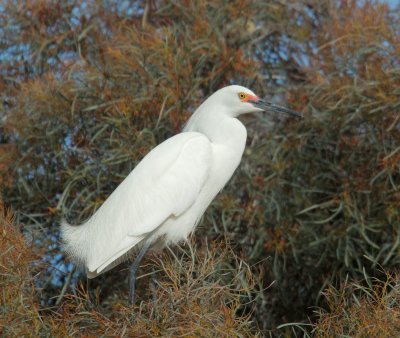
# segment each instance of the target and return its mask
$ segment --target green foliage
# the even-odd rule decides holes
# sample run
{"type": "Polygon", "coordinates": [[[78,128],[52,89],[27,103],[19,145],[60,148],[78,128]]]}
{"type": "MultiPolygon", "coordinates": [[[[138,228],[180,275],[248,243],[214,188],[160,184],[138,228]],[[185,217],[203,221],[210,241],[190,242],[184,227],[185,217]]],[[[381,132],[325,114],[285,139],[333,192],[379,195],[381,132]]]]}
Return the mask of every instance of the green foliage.
{"type": "MultiPolygon", "coordinates": [[[[310,56],[311,68],[307,74],[309,84],[293,89],[291,94],[294,98],[303,97],[307,105],[306,117],[302,123],[290,123],[276,126],[274,132],[264,137],[248,157],[248,174],[252,177],[258,176],[262,185],[252,186],[248,193],[258,197],[257,216],[264,219],[263,226],[258,226],[254,231],[255,245],[249,246],[246,256],[258,259],[268,256],[272,256],[268,269],[271,280],[276,280],[276,299],[283,311],[280,315],[288,314],[293,307],[304,311],[315,303],[326,284],[343,280],[348,273],[354,277],[360,277],[364,268],[373,275],[379,274],[378,267],[393,268],[398,267],[400,260],[399,252],[400,220],[398,211],[400,182],[399,169],[399,155],[400,133],[398,127],[400,71],[397,55],[400,47],[398,33],[395,22],[388,21],[385,6],[368,4],[360,8],[354,3],[332,10],[331,19],[323,24],[321,32],[316,37],[320,49],[316,57],[310,56]]],[[[276,309],[272,307],[270,316],[276,315],[276,309]]]]}
{"type": "MultiPolygon", "coordinates": [[[[366,271],[372,276],[380,276],[379,266],[392,270],[399,265],[399,127],[398,122],[400,77],[398,56],[400,52],[398,12],[389,13],[387,5],[376,2],[272,1],[131,1],[104,2],[71,0],[67,1],[6,1],[1,19],[2,70],[0,82],[3,104],[0,108],[0,182],[6,202],[17,211],[17,221],[23,225],[23,231],[44,254],[45,267],[38,278],[43,304],[54,304],[77,277],[60,254],[58,238],[59,220],[64,215],[73,223],[79,223],[92,214],[151,148],[177,132],[200,102],[218,88],[233,82],[247,85],[259,94],[276,95],[307,116],[302,122],[260,116],[244,119],[249,131],[249,143],[240,169],[206,214],[197,234],[233,242],[235,252],[264,271],[262,287],[256,287],[229,304],[255,300],[254,316],[262,327],[273,335],[282,333],[276,326],[292,321],[307,322],[315,305],[327,306],[320,292],[330,283],[338,285],[349,275],[358,280],[366,271]]],[[[117,290],[124,290],[126,272],[115,269],[92,283],[101,285],[100,307],[117,297],[124,298],[117,290]]],[[[208,311],[219,318],[218,306],[231,296],[227,295],[210,305],[217,312],[208,311]]],[[[162,292],[171,293],[175,285],[166,283],[162,292]]],[[[86,310],[87,302],[82,300],[73,305],[86,310]]],[[[240,311],[234,306],[229,314],[235,317],[240,311]]],[[[232,271],[236,271],[238,261],[231,259],[232,271]]],[[[186,289],[195,299],[197,290],[186,289]]],[[[124,316],[126,308],[111,320],[124,316]]],[[[243,304],[241,310],[246,314],[250,311],[243,304]]]]}

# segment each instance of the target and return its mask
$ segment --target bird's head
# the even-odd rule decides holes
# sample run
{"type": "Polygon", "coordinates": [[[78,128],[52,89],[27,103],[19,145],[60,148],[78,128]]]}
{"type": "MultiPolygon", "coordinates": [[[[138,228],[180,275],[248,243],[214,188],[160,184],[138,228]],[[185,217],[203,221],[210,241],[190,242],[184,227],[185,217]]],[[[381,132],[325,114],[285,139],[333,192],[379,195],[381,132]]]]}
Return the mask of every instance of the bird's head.
{"type": "Polygon", "coordinates": [[[235,85],[231,85],[221,89],[212,95],[212,98],[217,102],[224,105],[234,116],[238,116],[242,114],[264,111],[269,112],[285,113],[297,117],[302,117],[302,115],[294,111],[262,99],[246,87],[235,85]]]}

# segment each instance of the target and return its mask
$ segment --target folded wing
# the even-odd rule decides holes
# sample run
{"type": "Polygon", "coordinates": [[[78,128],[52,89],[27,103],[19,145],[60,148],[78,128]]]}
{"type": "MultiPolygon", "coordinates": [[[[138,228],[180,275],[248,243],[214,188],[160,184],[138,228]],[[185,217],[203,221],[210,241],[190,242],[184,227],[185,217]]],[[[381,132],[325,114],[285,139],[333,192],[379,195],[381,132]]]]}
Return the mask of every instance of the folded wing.
{"type": "MultiPolygon", "coordinates": [[[[124,180],[90,219],[83,225],[75,228],[81,228],[80,238],[76,239],[77,245],[88,246],[86,250],[80,252],[87,257],[77,257],[84,260],[89,271],[88,276],[93,277],[118,264],[127,252],[153,232],[171,216],[177,217],[186,211],[196,200],[208,176],[212,160],[212,154],[210,142],[204,135],[194,132],[186,132],[175,136],[162,143],[151,151],[124,180]]],[[[68,235],[63,237],[68,241],[68,235]]],[[[63,228],[64,233],[69,231],[63,228]]]]}

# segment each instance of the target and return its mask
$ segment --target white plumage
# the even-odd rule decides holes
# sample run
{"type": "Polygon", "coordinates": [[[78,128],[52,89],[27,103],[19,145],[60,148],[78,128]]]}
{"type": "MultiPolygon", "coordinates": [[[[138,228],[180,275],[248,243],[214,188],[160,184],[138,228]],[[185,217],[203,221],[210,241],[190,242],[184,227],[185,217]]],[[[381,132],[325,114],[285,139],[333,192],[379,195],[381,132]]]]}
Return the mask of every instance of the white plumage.
{"type": "Polygon", "coordinates": [[[246,141],[246,129],[236,117],[241,114],[270,109],[285,109],[260,100],[250,89],[239,86],[229,86],[218,91],[208,98],[192,115],[182,133],[174,136],[154,148],[137,166],[116,189],[90,219],[82,225],[72,226],[63,221],[61,231],[66,251],[76,260],[86,266],[88,277],[92,278],[110,269],[126,259],[130,250],[136,246],[152,243],[159,238],[163,238],[166,243],[174,243],[186,239],[194,229],[204,212],[216,195],[226,184],[239,164],[243,153],[246,141]]]}

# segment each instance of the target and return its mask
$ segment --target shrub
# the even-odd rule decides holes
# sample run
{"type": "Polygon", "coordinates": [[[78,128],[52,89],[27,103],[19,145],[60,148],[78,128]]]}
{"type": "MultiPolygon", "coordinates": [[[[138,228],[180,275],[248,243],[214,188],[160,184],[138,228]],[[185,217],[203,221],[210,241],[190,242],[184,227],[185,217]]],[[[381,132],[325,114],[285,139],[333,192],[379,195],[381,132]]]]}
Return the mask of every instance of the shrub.
{"type": "MultiPolygon", "coordinates": [[[[34,245],[43,249],[44,268],[36,284],[42,291],[40,300],[44,306],[54,305],[69,284],[79,278],[58,248],[59,219],[66,214],[71,223],[79,223],[92,213],[150,149],[176,132],[199,103],[217,88],[235,82],[250,86],[258,93],[276,94],[278,99],[286,99],[291,107],[306,113],[304,121],[270,119],[261,114],[254,119],[244,119],[249,128],[248,146],[239,170],[205,215],[203,224],[196,234],[221,241],[228,237],[245,261],[261,265],[265,272],[257,295],[254,316],[265,329],[274,329],[280,323],[309,321],[313,306],[322,305],[321,291],[329,284],[343,282],[347,275],[358,279],[365,269],[371,276],[379,276],[378,265],[390,270],[398,266],[399,224],[399,130],[398,126],[399,94],[399,11],[391,12],[386,4],[373,1],[298,1],[294,2],[214,1],[131,1],[106,2],[69,0],[65,1],[6,1],[1,19],[2,66],[0,82],[2,103],[0,107],[0,181],[6,202],[17,210],[16,217],[26,236],[34,239],[34,245]]],[[[101,301],[107,302],[124,283],[126,275],[116,270],[93,281],[93,286],[102,285],[101,301]]]]}
{"type": "Polygon", "coordinates": [[[1,202],[0,207],[0,265],[1,269],[0,280],[1,287],[0,332],[5,336],[80,336],[93,335],[146,337],[157,336],[230,337],[234,336],[247,337],[261,336],[249,313],[243,313],[242,298],[250,300],[256,286],[250,267],[238,258],[235,267],[230,266],[232,252],[228,247],[215,244],[198,248],[190,242],[185,249],[180,248],[179,257],[171,251],[153,257],[149,262],[146,270],[158,270],[159,279],[143,278],[152,285],[140,288],[144,284],[141,279],[137,291],[140,301],[133,307],[127,304],[126,295],[120,290],[114,290],[114,294],[99,304],[100,289],[95,290],[96,298],[92,299],[87,289],[80,283],[73,294],[66,294],[57,306],[39,308],[32,267],[37,266],[38,255],[34,254],[17,227],[13,224],[11,212],[5,210],[1,202]]]}
{"type": "Polygon", "coordinates": [[[366,277],[364,281],[359,282],[346,280],[338,290],[330,286],[325,293],[326,300],[328,305],[327,310],[320,310],[318,314],[319,318],[313,330],[316,337],[342,337],[346,336],[357,337],[395,337],[400,335],[400,291],[398,282],[399,278],[399,274],[388,274],[381,280],[374,278],[366,277]]]}

